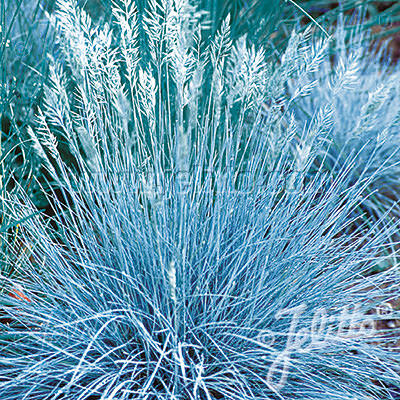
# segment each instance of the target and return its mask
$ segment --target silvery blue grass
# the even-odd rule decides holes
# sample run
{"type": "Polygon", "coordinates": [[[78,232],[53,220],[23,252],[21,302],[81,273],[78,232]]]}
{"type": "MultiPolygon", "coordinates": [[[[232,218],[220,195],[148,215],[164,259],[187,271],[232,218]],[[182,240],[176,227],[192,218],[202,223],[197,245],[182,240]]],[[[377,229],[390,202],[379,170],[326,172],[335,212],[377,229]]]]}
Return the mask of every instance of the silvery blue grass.
{"type": "MultiPolygon", "coordinates": [[[[353,181],[363,174],[376,176],[367,190],[369,197],[357,212],[380,218],[389,208],[393,208],[393,200],[399,198],[400,190],[397,178],[400,172],[399,143],[400,111],[400,87],[398,83],[400,76],[398,64],[390,64],[390,60],[384,46],[378,51],[365,45],[367,34],[353,31],[349,47],[345,41],[346,33],[344,24],[340,23],[333,37],[335,41],[333,57],[326,51],[321,63],[311,76],[307,76],[302,85],[310,85],[310,95],[300,98],[295,111],[298,130],[302,128],[313,115],[329,112],[332,125],[330,135],[331,146],[327,156],[321,161],[326,169],[335,173],[350,154],[360,152],[357,158],[357,163],[352,171],[353,181]]],[[[299,82],[295,82],[289,93],[296,93],[299,82]]],[[[400,209],[396,206],[390,213],[398,216],[400,209]]]]}
{"type": "Polygon", "coordinates": [[[138,15],[132,0],[117,1],[113,8],[114,23],[98,28],[73,0],[60,0],[53,22],[58,31],[59,56],[51,61],[51,81],[46,91],[46,103],[29,132],[36,151],[54,182],[50,198],[56,215],[50,219],[38,214],[28,198],[6,197],[9,217],[21,222],[19,237],[25,252],[13,252],[21,266],[18,280],[4,277],[10,295],[2,295],[3,313],[0,329],[0,398],[5,400],[42,399],[208,399],[394,399],[400,388],[394,311],[383,313],[396,297],[399,283],[398,268],[390,239],[398,228],[390,209],[375,218],[355,212],[368,201],[368,190],[385,166],[365,169],[355,178],[353,171],[361,156],[374,159],[361,148],[353,154],[344,154],[334,174],[321,163],[331,155],[330,136],[334,123],[332,109],[324,106],[303,122],[295,114],[295,104],[308,97],[316,82],[311,80],[324,63],[329,41],[314,41],[310,31],[293,35],[278,66],[266,60],[264,50],[249,44],[245,37],[232,42],[228,19],[214,38],[203,38],[202,28],[207,18],[186,1],[150,1],[145,15],[138,15]],[[377,274],[366,273],[390,258],[392,266],[377,274]],[[58,148],[68,146],[72,161],[64,162],[58,148]]]}

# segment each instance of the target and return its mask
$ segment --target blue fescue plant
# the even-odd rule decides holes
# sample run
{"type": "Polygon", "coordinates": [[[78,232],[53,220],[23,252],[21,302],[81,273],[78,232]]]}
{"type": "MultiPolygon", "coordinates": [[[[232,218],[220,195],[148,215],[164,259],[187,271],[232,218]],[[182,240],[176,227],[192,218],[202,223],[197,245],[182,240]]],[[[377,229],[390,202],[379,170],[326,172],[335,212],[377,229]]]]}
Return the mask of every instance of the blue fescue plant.
{"type": "Polygon", "coordinates": [[[399,284],[398,265],[374,275],[365,273],[387,257],[388,240],[399,226],[386,215],[361,219],[355,211],[369,199],[366,191],[385,166],[355,176],[352,172],[359,153],[349,155],[332,174],[320,161],[330,157],[329,138],[334,122],[330,107],[322,107],[302,123],[291,107],[314,90],[315,80],[305,84],[323,64],[328,41],[314,41],[310,31],[294,33],[278,66],[267,62],[264,49],[255,47],[244,37],[232,42],[228,19],[212,39],[201,39],[205,16],[187,1],[150,1],[145,15],[139,15],[132,0],[114,2],[112,25],[96,26],[73,0],[59,0],[54,20],[61,52],[50,60],[50,77],[45,104],[28,133],[52,183],[48,197],[55,211],[52,219],[39,214],[28,197],[8,195],[6,205],[9,219],[22,222],[18,233],[26,251],[10,248],[21,267],[15,277],[2,279],[13,296],[2,295],[3,316],[0,328],[0,398],[5,400],[46,399],[166,399],[339,399],[395,399],[400,389],[399,360],[393,323],[397,313],[389,309],[399,284]],[[71,153],[67,161],[61,156],[60,148],[71,153]],[[288,81],[293,91],[288,96],[288,81]]]}
{"type": "MultiPolygon", "coordinates": [[[[390,210],[391,215],[399,217],[400,211],[394,201],[400,197],[400,189],[398,178],[400,171],[399,135],[400,121],[400,95],[398,83],[400,76],[398,63],[393,63],[384,46],[378,50],[367,45],[370,34],[356,29],[352,32],[351,37],[346,39],[346,24],[341,21],[332,36],[332,44],[333,52],[326,51],[319,68],[302,82],[306,85],[312,84],[310,95],[299,98],[294,108],[299,130],[303,127],[312,116],[328,109],[331,114],[331,131],[329,136],[330,146],[328,154],[323,154],[318,162],[334,174],[340,171],[343,165],[351,154],[357,154],[357,160],[352,170],[350,184],[363,175],[374,177],[367,189],[368,198],[358,210],[358,214],[379,219],[390,210]]],[[[293,87],[289,89],[290,93],[295,93],[299,84],[295,80],[293,87]]]]}

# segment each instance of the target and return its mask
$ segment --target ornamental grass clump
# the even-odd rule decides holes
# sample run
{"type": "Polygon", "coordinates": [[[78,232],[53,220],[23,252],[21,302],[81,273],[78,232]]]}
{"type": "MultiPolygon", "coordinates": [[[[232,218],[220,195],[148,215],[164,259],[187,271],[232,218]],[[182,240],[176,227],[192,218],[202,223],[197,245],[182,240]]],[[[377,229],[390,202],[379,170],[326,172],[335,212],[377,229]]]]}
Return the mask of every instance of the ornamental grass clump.
{"type": "Polygon", "coordinates": [[[16,276],[3,278],[9,292],[17,287],[18,295],[1,297],[5,315],[0,324],[0,398],[6,400],[39,399],[184,399],[394,399],[400,389],[396,332],[391,322],[397,317],[392,305],[399,283],[397,264],[377,274],[368,274],[372,267],[394,256],[391,239],[398,227],[389,210],[376,218],[355,213],[368,199],[367,189],[382,171],[379,166],[353,177],[361,150],[347,156],[333,174],[319,161],[329,157],[333,115],[329,107],[322,107],[302,124],[293,109],[297,101],[310,95],[316,81],[303,82],[321,67],[329,41],[314,39],[310,30],[294,34],[277,66],[269,61],[263,48],[255,47],[245,37],[232,41],[228,18],[214,37],[203,37],[208,18],[187,1],[150,1],[144,15],[138,13],[132,0],[114,2],[112,23],[97,27],[73,0],[60,0],[53,18],[60,54],[50,59],[50,80],[45,92],[45,101],[28,133],[49,180],[48,197],[54,216],[39,213],[28,196],[7,194],[6,209],[10,221],[20,221],[19,237],[26,251],[9,246],[20,267],[16,276]]]}
{"type": "MultiPolygon", "coordinates": [[[[400,194],[400,188],[398,180],[400,169],[399,136],[400,118],[399,84],[400,73],[398,62],[393,63],[384,46],[378,50],[365,45],[371,35],[354,27],[350,37],[346,42],[346,31],[344,23],[340,23],[332,36],[332,54],[327,50],[317,70],[303,81],[303,85],[314,83],[309,96],[304,96],[298,101],[294,110],[299,129],[318,111],[328,109],[332,113],[331,118],[330,147],[328,153],[320,157],[317,167],[321,165],[333,174],[341,169],[343,164],[351,154],[357,154],[357,162],[352,171],[351,184],[362,175],[375,176],[366,192],[368,198],[357,211],[359,215],[371,216],[378,221],[389,209],[392,216],[399,216],[400,210],[396,202],[400,194]]],[[[299,82],[295,82],[290,92],[295,93],[299,82]]]]}

